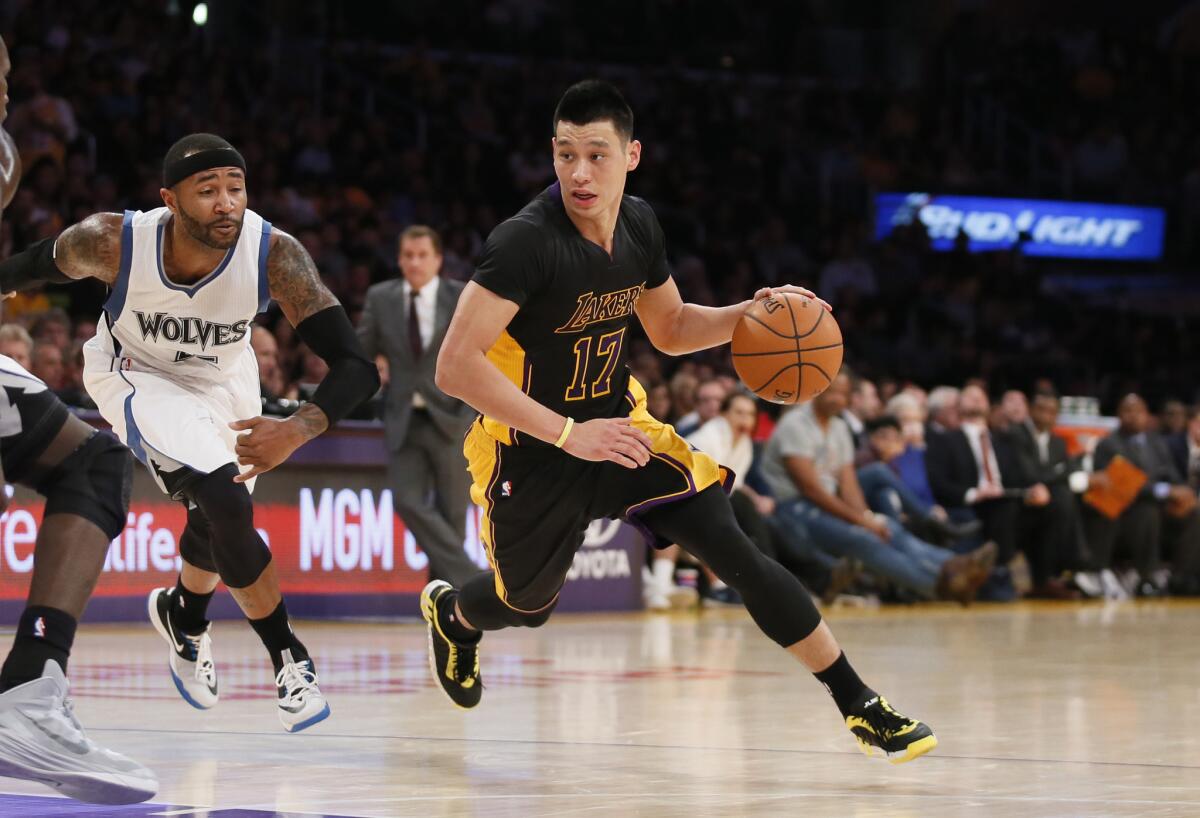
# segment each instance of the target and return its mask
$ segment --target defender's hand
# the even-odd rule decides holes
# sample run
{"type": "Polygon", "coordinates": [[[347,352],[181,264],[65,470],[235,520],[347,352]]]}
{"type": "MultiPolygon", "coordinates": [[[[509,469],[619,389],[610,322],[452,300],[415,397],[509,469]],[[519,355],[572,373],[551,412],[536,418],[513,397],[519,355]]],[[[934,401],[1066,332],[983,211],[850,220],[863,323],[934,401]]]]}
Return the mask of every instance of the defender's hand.
{"type": "Polygon", "coordinates": [[[817,301],[827,311],[832,312],[832,308],[830,304],[819,298],[811,291],[805,288],[793,285],[782,285],[775,287],[768,287],[760,289],[754,295],[753,300],[757,301],[762,298],[766,298],[779,293],[794,293],[806,298],[817,301]]]}
{"type": "Polygon", "coordinates": [[[232,422],[228,425],[233,430],[247,432],[239,436],[235,448],[239,465],[251,465],[251,469],[234,477],[234,482],[243,483],[256,476],[274,468],[284,461],[298,448],[310,439],[289,420],[270,418],[261,416],[232,422]]]}
{"type": "Polygon", "coordinates": [[[649,461],[652,443],[647,435],[633,426],[630,418],[600,418],[575,424],[562,448],[570,454],[581,459],[595,462],[610,461],[631,469],[646,465],[649,461]]]}

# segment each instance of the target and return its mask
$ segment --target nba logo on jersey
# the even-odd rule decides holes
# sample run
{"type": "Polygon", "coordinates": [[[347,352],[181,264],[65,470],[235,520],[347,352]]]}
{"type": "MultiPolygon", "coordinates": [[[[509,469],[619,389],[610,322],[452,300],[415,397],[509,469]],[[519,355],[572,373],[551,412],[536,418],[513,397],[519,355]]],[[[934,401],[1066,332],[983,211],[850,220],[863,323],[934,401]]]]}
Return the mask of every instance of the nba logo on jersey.
{"type": "Polygon", "coordinates": [[[38,616],[35,621],[33,628],[35,637],[40,638],[45,638],[46,634],[46,629],[44,619],[44,617],[38,616]]]}
{"type": "Polygon", "coordinates": [[[512,494],[512,485],[511,481],[505,480],[501,485],[501,490],[502,496],[506,497],[510,497],[512,494]]]}

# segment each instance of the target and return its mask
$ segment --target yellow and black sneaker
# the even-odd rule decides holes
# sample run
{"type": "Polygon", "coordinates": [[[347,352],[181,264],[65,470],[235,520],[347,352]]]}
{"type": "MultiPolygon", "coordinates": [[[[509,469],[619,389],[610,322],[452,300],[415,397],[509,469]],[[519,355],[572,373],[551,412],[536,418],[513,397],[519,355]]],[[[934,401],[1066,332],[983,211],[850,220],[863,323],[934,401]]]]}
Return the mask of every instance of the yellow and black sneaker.
{"type": "Polygon", "coordinates": [[[458,708],[467,709],[475,707],[480,701],[483,687],[478,660],[478,647],[482,634],[469,642],[457,641],[446,635],[439,616],[439,600],[454,589],[446,581],[436,580],[431,582],[423,589],[420,599],[421,613],[428,625],[429,643],[429,661],[431,672],[443,691],[458,708]]]}
{"type": "Polygon", "coordinates": [[[883,752],[891,763],[898,764],[908,762],[929,752],[937,746],[937,738],[927,725],[896,712],[882,696],[874,695],[855,707],[846,718],[847,725],[855,737],[862,751],[869,756],[875,755],[877,748],[883,752]]]}

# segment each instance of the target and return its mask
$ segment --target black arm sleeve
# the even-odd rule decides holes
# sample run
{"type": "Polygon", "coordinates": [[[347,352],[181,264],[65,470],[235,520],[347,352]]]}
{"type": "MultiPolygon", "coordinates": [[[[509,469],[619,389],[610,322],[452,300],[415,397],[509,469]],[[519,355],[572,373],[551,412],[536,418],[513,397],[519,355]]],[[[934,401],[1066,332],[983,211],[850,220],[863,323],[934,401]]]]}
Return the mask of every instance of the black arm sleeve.
{"type": "Polygon", "coordinates": [[[329,365],[329,372],[321,382],[311,401],[324,412],[332,426],[376,393],[381,386],[377,367],[367,356],[343,307],[338,304],[315,313],[299,323],[296,329],[302,340],[329,365]]]}
{"type": "Polygon", "coordinates": [[[0,263],[0,292],[6,293],[26,289],[45,283],[68,283],[73,280],[64,274],[56,265],[54,259],[54,247],[56,238],[47,238],[34,243],[25,249],[0,263]]]}

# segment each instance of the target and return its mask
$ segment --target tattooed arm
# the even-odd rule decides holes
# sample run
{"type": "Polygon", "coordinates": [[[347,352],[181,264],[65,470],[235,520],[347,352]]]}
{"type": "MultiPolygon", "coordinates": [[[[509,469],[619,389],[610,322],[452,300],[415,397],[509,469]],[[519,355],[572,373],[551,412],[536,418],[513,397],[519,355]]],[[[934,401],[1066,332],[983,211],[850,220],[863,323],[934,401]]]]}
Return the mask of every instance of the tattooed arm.
{"type": "Polygon", "coordinates": [[[123,215],[115,213],[97,213],[68,228],[58,237],[54,247],[54,263],[62,273],[72,279],[95,278],[111,286],[117,279],[120,266],[123,215]]]}
{"type": "Polygon", "coordinates": [[[50,283],[69,283],[75,279],[96,278],[111,286],[118,276],[121,254],[121,235],[123,218],[120,214],[100,213],[91,216],[66,230],[56,238],[48,238],[37,241],[0,262],[0,291],[6,298],[9,294],[50,283]]]}
{"type": "Polygon", "coordinates": [[[339,303],[323,282],[312,258],[302,244],[292,236],[282,231],[274,231],[271,236],[268,258],[268,283],[271,297],[279,304],[286,318],[295,327],[316,313],[339,303]]]}
{"type": "Polygon", "coordinates": [[[271,236],[267,264],[269,291],[305,343],[329,364],[330,370],[311,400],[285,421],[275,421],[260,417],[234,422],[230,428],[250,433],[240,437],[236,447],[240,463],[253,468],[236,478],[240,483],[281,463],[298,447],[319,434],[379,389],[379,377],[376,368],[364,352],[344,310],[322,281],[313,261],[300,242],[280,230],[271,236]]]}
{"type": "MultiPolygon", "coordinates": [[[[283,231],[274,231],[270,239],[267,270],[270,295],[279,305],[290,324],[295,327],[318,312],[339,303],[323,282],[313,260],[305,248],[297,239],[283,231]]],[[[311,438],[321,434],[329,425],[327,416],[319,407],[310,402],[301,407],[292,417],[303,424],[311,438]]]]}

